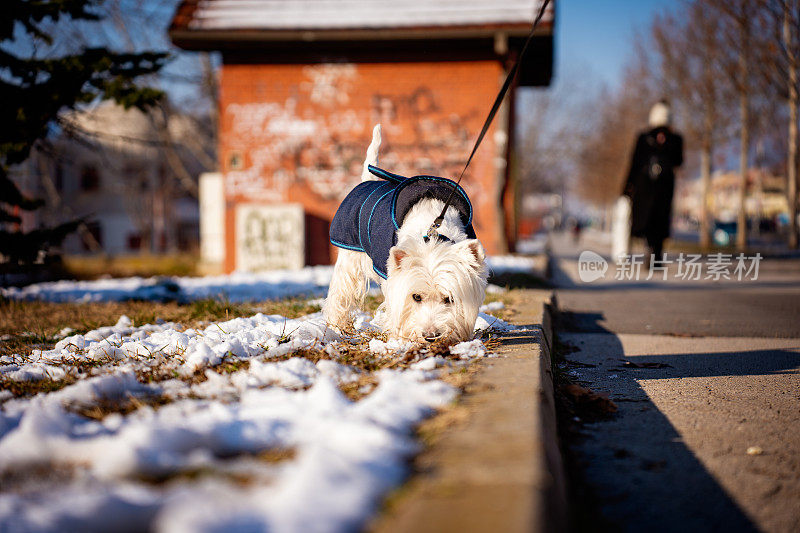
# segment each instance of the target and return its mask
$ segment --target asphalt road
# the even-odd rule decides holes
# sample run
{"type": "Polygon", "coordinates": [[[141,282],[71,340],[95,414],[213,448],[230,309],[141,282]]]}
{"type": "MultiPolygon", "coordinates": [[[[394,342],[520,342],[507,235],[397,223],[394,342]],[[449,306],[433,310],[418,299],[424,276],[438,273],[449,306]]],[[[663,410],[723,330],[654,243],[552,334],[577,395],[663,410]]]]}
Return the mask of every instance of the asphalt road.
{"type": "Polygon", "coordinates": [[[610,419],[579,424],[581,436],[566,443],[578,468],[575,483],[580,485],[581,503],[594,507],[593,528],[632,531],[800,531],[800,284],[800,259],[762,259],[757,280],[685,281],[676,278],[673,267],[667,273],[667,280],[615,280],[612,264],[604,279],[585,284],[578,274],[578,257],[585,248],[604,254],[606,247],[601,239],[575,244],[569,239],[556,237],[553,241],[553,277],[560,311],[559,339],[575,349],[562,369],[581,385],[609,395],[619,409],[610,419]]]}

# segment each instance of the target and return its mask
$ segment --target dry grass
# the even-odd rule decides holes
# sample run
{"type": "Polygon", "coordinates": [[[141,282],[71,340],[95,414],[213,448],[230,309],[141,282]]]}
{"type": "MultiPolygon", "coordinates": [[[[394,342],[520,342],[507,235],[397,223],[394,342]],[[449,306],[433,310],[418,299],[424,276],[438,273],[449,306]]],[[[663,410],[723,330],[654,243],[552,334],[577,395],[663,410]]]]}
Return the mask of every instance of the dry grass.
{"type": "MultiPolygon", "coordinates": [[[[162,320],[179,323],[186,327],[200,328],[211,322],[257,313],[274,314],[294,318],[319,311],[319,306],[301,298],[244,305],[216,300],[202,300],[188,304],[143,302],[68,304],[0,300],[0,354],[28,354],[31,349],[51,349],[60,331],[67,326],[80,333],[115,323],[122,314],[129,316],[137,326],[162,320]]],[[[355,382],[339,384],[339,388],[350,401],[359,401],[374,391],[378,384],[374,372],[384,368],[404,368],[425,357],[438,356],[454,360],[448,346],[442,343],[419,347],[401,355],[380,355],[369,351],[369,341],[384,336],[370,331],[351,334],[348,341],[337,345],[339,353],[332,356],[315,343],[281,356],[260,355],[259,360],[278,361],[301,356],[314,363],[332,359],[361,373],[355,382]]],[[[239,468],[230,468],[226,460],[244,457],[219,457],[220,463],[153,477],[137,477],[139,481],[158,485],[216,478],[241,487],[270,481],[269,468],[266,474],[239,468]]],[[[89,419],[101,421],[112,413],[126,415],[145,407],[158,408],[170,402],[169,398],[159,394],[98,399],[90,403],[66,405],[66,409],[89,419]]],[[[16,397],[51,392],[73,383],[81,376],[104,371],[98,367],[115,364],[110,360],[91,361],[76,356],[74,360],[66,362],[68,376],[59,382],[50,379],[28,382],[17,382],[0,377],[0,390],[9,390],[16,397]]],[[[150,363],[136,371],[138,381],[148,384],[177,378],[191,384],[207,381],[206,368],[184,377],[176,371],[182,359],[156,353],[150,363]]],[[[417,435],[428,447],[436,442],[447,428],[464,423],[470,413],[463,404],[458,402],[441,410],[418,427],[417,435]]],[[[0,476],[0,484],[17,488],[50,482],[53,476],[73,477],[71,471],[47,469],[32,476],[29,471],[0,476]]],[[[463,391],[468,390],[481,364],[473,363],[466,365],[457,364],[441,370],[440,379],[463,391]]],[[[263,450],[251,456],[259,463],[273,464],[291,460],[297,455],[295,449],[278,447],[263,450]]],[[[250,361],[229,357],[210,370],[227,374],[249,369],[250,361]]],[[[496,350],[502,341],[485,332],[482,340],[490,351],[496,350]]],[[[373,313],[381,302],[381,298],[369,297],[364,307],[373,313]]],[[[509,304],[506,295],[487,295],[487,302],[500,301],[509,304]]],[[[492,311],[505,319],[511,310],[492,311]]]]}
{"type": "Polygon", "coordinates": [[[107,416],[113,413],[124,415],[129,414],[145,406],[154,407],[158,407],[171,402],[167,397],[160,395],[152,395],[150,396],[129,396],[118,398],[104,398],[98,399],[90,404],[82,405],[66,405],[65,408],[70,411],[90,419],[101,421],[107,416]]]}
{"type": "Polygon", "coordinates": [[[466,390],[473,380],[475,375],[479,370],[479,365],[472,363],[471,364],[452,370],[441,376],[441,380],[448,384],[457,388],[462,391],[466,390]]]}
{"type": "Polygon", "coordinates": [[[373,375],[362,375],[357,381],[344,384],[340,384],[339,389],[352,401],[358,401],[371,393],[379,383],[373,375]]]}
{"type": "Polygon", "coordinates": [[[210,467],[198,467],[179,471],[171,474],[155,475],[139,475],[135,477],[137,481],[151,485],[165,485],[169,483],[180,483],[195,482],[211,478],[218,480],[223,480],[233,485],[244,487],[250,486],[256,483],[256,479],[253,475],[242,472],[228,472],[218,469],[210,467]]]}
{"type": "Polygon", "coordinates": [[[14,381],[0,375],[0,390],[5,391],[10,391],[14,397],[29,397],[41,393],[47,393],[56,391],[77,381],[74,377],[68,376],[61,380],[46,379],[34,381],[14,381]]]}
{"type": "Polygon", "coordinates": [[[142,383],[149,384],[157,383],[172,379],[181,379],[188,382],[200,382],[206,379],[202,371],[197,372],[188,378],[178,373],[177,365],[165,363],[144,367],[136,370],[136,376],[138,381],[142,383]]]}
{"type": "MultiPolygon", "coordinates": [[[[166,483],[194,481],[212,477],[218,480],[224,480],[235,485],[248,486],[258,483],[263,483],[264,479],[249,472],[227,469],[224,462],[217,467],[206,466],[191,468],[160,476],[137,476],[138,481],[156,485],[162,485],[166,483]]],[[[276,464],[296,458],[296,450],[292,448],[275,447],[266,449],[252,455],[256,461],[268,464],[276,464]]],[[[219,457],[216,459],[236,459],[250,455],[245,453],[224,457],[219,457]]]]}
{"type": "Polygon", "coordinates": [[[0,472],[0,485],[5,493],[23,493],[40,490],[44,487],[60,483],[67,483],[74,479],[75,472],[81,469],[80,465],[75,465],[52,463],[24,463],[15,465],[0,472]]]}
{"type": "Polygon", "coordinates": [[[318,303],[309,303],[308,299],[295,298],[275,301],[264,302],[250,306],[254,312],[259,312],[269,315],[280,315],[289,318],[296,318],[318,312],[322,309],[318,303]]]}
{"type": "MultiPolygon", "coordinates": [[[[236,304],[222,300],[206,299],[184,304],[172,302],[163,303],[136,301],[92,303],[57,303],[33,301],[15,301],[0,298],[0,355],[27,355],[34,349],[47,350],[53,348],[63,328],[71,328],[74,333],[84,333],[97,328],[115,324],[122,314],[129,316],[137,326],[161,320],[180,323],[186,327],[204,327],[210,322],[252,315],[256,313],[277,314],[293,318],[319,311],[319,306],[299,298],[264,302],[252,305],[236,304]]],[[[9,390],[14,397],[28,397],[41,393],[53,392],[73,383],[84,373],[91,374],[94,369],[114,363],[110,360],[91,360],[75,356],[74,360],[64,362],[69,375],[61,380],[46,379],[35,381],[16,382],[0,376],[0,390],[9,390]]],[[[137,374],[141,381],[147,383],[177,378],[176,358],[166,358],[149,368],[141,369],[137,374]]],[[[221,372],[232,372],[246,368],[250,364],[245,361],[226,360],[214,370],[221,372]]],[[[200,382],[206,379],[202,371],[186,379],[191,382],[200,382]]]]}
{"type": "Polygon", "coordinates": [[[83,333],[104,326],[113,325],[123,313],[130,317],[136,325],[155,323],[157,319],[180,323],[186,327],[202,327],[213,321],[225,320],[243,316],[250,316],[258,312],[266,314],[279,314],[293,319],[319,310],[320,306],[301,299],[262,302],[257,304],[236,304],[222,300],[208,299],[195,301],[188,304],[144,302],[140,301],[93,303],[58,303],[31,301],[19,301],[0,299],[0,355],[29,353],[33,349],[51,349],[57,340],[56,337],[63,328],[71,328],[76,333],[83,333]]]}
{"type": "MultiPolygon", "coordinates": [[[[57,340],[59,332],[68,327],[79,333],[114,324],[122,313],[130,317],[137,326],[162,320],[179,323],[186,327],[204,327],[210,322],[251,315],[258,312],[295,318],[319,311],[319,306],[303,299],[296,298],[245,305],[210,299],[197,301],[187,304],[132,301],[107,303],[59,303],[0,300],[0,355],[27,354],[33,349],[51,349],[57,340]]],[[[375,338],[386,340],[382,334],[371,332],[352,332],[348,342],[338,345],[339,352],[334,358],[316,344],[279,356],[261,355],[260,360],[279,361],[301,356],[312,362],[331,359],[352,367],[363,374],[357,382],[339,387],[352,400],[357,401],[372,391],[376,383],[371,373],[384,368],[405,368],[423,358],[432,356],[453,357],[448,346],[442,343],[419,347],[401,355],[380,355],[369,351],[369,341],[375,338]]],[[[75,356],[74,360],[64,362],[68,375],[62,380],[47,379],[19,382],[0,377],[0,390],[9,390],[14,397],[26,397],[58,390],[75,382],[79,377],[96,373],[103,367],[115,364],[112,360],[91,360],[75,356]]],[[[137,379],[143,383],[155,383],[171,379],[180,379],[190,385],[206,381],[205,368],[187,376],[180,375],[177,370],[181,358],[155,354],[151,364],[137,370],[137,379]]],[[[125,414],[145,405],[157,407],[165,401],[159,398],[129,399],[113,402],[106,402],[76,411],[90,418],[100,419],[112,412],[125,414]]],[[[230,357],[212,369],[220,373],[232,373],[249,368],[249,361],[230,357]]],[[[446,381],[460,388],[464,388],[468,376],[463,369],[443,373],[446,381]]],[[[374,313],[381,301],[381,297],[367,297],[365,308],[374,313]]],[[[491,351],[499,345],[498,339],[484,333],[484,342],[491,351]]],[[[505,295],[488,295],[486,302],[506,301],[505,295]]]]}
{"type": "Polygon", "coordinates": [[[501,294],[491,293],[486,295],[484,301],[484,305],[496,302],[501,302],[506,306],[502,309],[489,311],[489,314],[507,322],[515,313],[510,307],[511,301],[507,293],[499,293],[501,294]]]}
{"type": "Polygon", "coordinates": [[[101,276],[123,277],[138,276],[146,277],[157,276],[187,276],[197,274],[197,256],[189,254],[156,255],[142,254],[134,254],[136,255],[107,257],[97,255],[91,256],[64,256],[64,268],[77,279],[95,279],[101,276]]]}
{"type": "Polygon", "coordinates": [[[296,451],[292,448],[269,448],[271,449],[264,450],[255,455],[256,459],[263,462],[272,463],[276,463],[293,459],[296,455],[296,451]]]}

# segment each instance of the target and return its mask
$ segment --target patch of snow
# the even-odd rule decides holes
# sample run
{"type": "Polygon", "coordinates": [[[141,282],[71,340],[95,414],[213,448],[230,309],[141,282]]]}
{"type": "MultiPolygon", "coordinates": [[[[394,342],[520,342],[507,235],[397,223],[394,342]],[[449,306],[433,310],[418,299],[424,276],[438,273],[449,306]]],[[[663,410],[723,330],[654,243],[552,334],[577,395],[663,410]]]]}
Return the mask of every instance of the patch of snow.
{"type": "Polygon", "coordinates": [[[549,235],[546,233],[537,233],[537,234],[527,239],[517,241],[515,248],[518,253],[533,255],[546,253],[549,245],[549,235]]]}
{"type": "Polygon", "coordinates": [[[388,341],[384,341],[376,338],[374,338],[369,341],[369,348],[371,352],[382,355],[391,355],[393,356],[402,354],[409,350],[413,345],[413,343],[409,341],[401,341],[396,339],[392,339],[388,341]]]}
{"type": "Polygon", "coordinates": [[[535,271],[535,258],[522,256],[515,256],[508,255],[504,256],[490,256],[486,258],[487,265],[491,274],[496,275],[507,273],[512,273],[516,272],[529,273],[535,271]]]}
{"type": "MultiPolygon", "coordinates": [[[[411,369],[425,370],[429,371],[443,366],[448,362],[443,357],[439,356],[435,356],[426,358],[411,365],[411,369]]],[[[451,352],[452,354],[452,347],[451,352]]]]}
{"type": "Polygon", "coordinates": [[[507,289],[493,284],[488,284],[486,288],[486,293],[489,294],[501,294],[507,292],[507,289]]]}
{"type": "Polygon", "coordinates": [[[13,381],[41,381],[47,379],[58,381],[62,380],[67,375],[65,370],[61,367],[39,362],[29,363],[21,366],[16,364],[0,365],[0,376],[4,377],[13,381]]]}
{"type": "MultiPolygon", "coordinates": [[[[377,385],[356,402],[342,394],[338,386],[359,381],[365,372],[347,364],[341,355],[345,338],[326,326],[320,312],[295,319],[261,314],[213,323],[202,329],[185,328],[172,322],[137,326],[124,314],[114,325],[64,337],[50,350],[34,350],[31,354],[3,357],[0,375],[14,380],[63,379],[69,375],[75,382],[56,391],[25,398],[13,398],[8,390],[0,393],[0,475],[13,481],[0,488],[0,530],[131,530],[182,531],[261,530],[292,531],[361,529],[380,504],[383,496],[407,476],[407,459],[418,449],[412,430],[422,419],[454,400],[457,390],[438,379],[438,368],[453,363],[439,356],[421,359],[406,369],[384,369],[371,374],[377,385]],[[124,403],[135,407],[94,420],[80,413],[124,403]],[[321,349],[332,358],[315,362],[291,354],[310,347],[321,349]],[[259,454],[272,450],[291,450],[284,461],[272,463],[259,459],[259,454]],[[166,377],[149,380],[151,369],[167,370],[166,377]],[[233,365],[226,371],[216,366],[223,362],[233,365]]],[[[410,343],[372,339],[368,347],[379,357],[393,358],[413,347],[410,343]]],[[[479,339],[452,346],[451,352],[464,360],[486,356],[486,349],[479,339]]],[[[513,326],[482,313],[475,328],[504,330],[513,326]]],[[[376,329],[372,316],[361,313],[355,322],[363,335],[376,329]]]]}
{"type": "Polygon", "coordinates": [[[484,357],[487,353],[486,347],[480,339],[476,339],[471,341],[462,342],[454,346],[450,347],[450,354],[457,355],[462,359],[470,359],[484,357]]]}
{"type": "Polygon", "coordinates": [[[475,327],[475,331],[488,331],[490,330],[500,332],[509,332],[520,328],[491,315],[487,314],[483,312],[479,312],[475,327]]]}
{"type": "Polygon", "coordinates": [[[100,279],[91,281],[66,280],[38,283],[19,288],[15,287],[0,288],[0,294],[6,298],[20,300],[41,300],[59,302],[92,302],[138,300],[163,301],[168,300],[189,301],[208,298],[223,298],[233,302],[242,302],[275,299],[298,296],[325,295],[334,268],[330,266],[314,266],[296,270],[271,271],[260,273],[237,272],[227,275],[199,277],[162,277],[144,278],[140,277],[100,279]]]}
{"type": "Polygon", "coordinates": [[[496,302],[491,302],[480,307],[480,312],[484,312],[501,310],[505,308],[505,304],[500,301],[494,301],[496,302]]]}
{"type": "Polygon", "coordinates": [[[59,332],[55,337],[59,339],[63,338],[70,335],[70,334],[74,333],[75,329],[68,327],[66,327],[59,331],[59,332]]]}

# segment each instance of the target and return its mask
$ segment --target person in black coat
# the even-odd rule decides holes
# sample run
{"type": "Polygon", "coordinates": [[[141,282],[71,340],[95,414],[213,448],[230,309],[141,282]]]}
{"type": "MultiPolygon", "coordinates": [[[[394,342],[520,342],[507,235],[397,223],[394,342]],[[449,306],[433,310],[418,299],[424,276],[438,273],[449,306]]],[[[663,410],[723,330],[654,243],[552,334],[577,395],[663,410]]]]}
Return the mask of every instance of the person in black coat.
{"type": "Polygon", "coordinates": [[[672,204],[675,178],[674,170],[683,163],[683,141],[681,136],[670,129],[670,109],[667,101],[660,101],[651,108],[649,120],[650,129],[639,134],[637,140],[623,193],[632,200],[631,229],[631,236],[645,238],[650,252],[657,260],[663,257],[663,242],[670,234],[672,204]]]}

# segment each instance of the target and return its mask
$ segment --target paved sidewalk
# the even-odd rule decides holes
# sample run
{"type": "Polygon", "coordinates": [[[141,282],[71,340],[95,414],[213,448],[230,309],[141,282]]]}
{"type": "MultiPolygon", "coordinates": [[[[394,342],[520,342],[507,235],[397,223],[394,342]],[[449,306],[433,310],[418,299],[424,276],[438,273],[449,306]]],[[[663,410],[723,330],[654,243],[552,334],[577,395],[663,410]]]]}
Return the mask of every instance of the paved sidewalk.
{"type": "Polygon", "coordinates": [[[613,419],[585,425],[586,439],[571,444],[581,458],[584,473],[604,517],[621,530],[700,531],[800,531],[800,372],[800,339],[694,338],[636,334],[560,333],[558,339],[580,349],[568,356],[571,375],[585,386],[608,394],[620,409],[613,419]],[[624,367],[625,362],[667,365],[661,368],[624,367]]]}
{"type": "Polygon", "coordinates": [[[759,279],[745,282],[607,281],[584,285],[576,277],[579,247],[564,239],[555,239],[554,276],[560,312],[559,339],[579,348],[566,356],[571,362],[563,368],[585,386],[609,393],[620,409],[613,418],[583,425],[583,438],[569,442],[569,449],[577,456],[587,502],[599,508],[593,521],[604,519],[617,531],[739,531],[800,532],[800,263],[795,259],[764,259],[759,279]]]}
{"type": "Polygon", "coordinates": [[[512,291],[514,323],[530,327],[505,336],[498,357],[484,361],[455,410],[457,422],[441,432],[431,447],[420,455],[415,462],[416,473],[398,495],[390,509],[373,528],[377,531],[394,532],[487,531],[485,532],[563,531],[565,502],[560,453],[557,446],[551,376],[549,372],[549,345],[551,333],[547,316],[542,315],[543,306],[550,296],[549,291],[512,291]]]}

